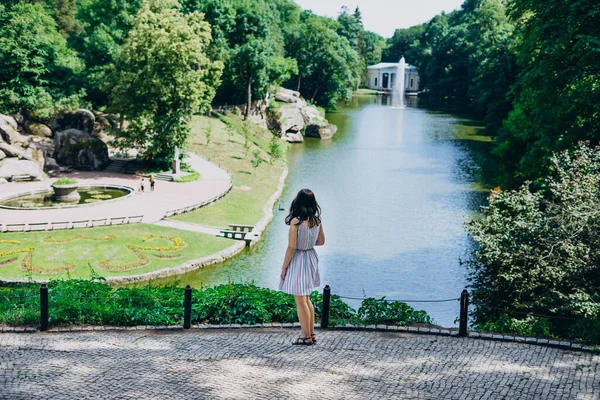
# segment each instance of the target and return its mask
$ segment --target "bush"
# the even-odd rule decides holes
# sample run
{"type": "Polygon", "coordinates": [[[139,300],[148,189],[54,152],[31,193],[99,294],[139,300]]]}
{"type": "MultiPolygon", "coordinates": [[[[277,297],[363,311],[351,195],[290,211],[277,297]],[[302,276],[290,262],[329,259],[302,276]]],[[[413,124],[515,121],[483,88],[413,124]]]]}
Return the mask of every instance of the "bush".
{"type": "MultiPolygon", "coordinates": [[[[49,325],[69,325],[102,324],[120,326],[153,325],[177,325],[182,323],[184,289],[173,286],[156,287],[150,284],[140,287],[115,289],[103,282],[103,278],[96,276],[90,280],[57,280],[49,282],[49,325]]],[[[297,321],[294,296],[279,291],[258,287],[252,284],[235,284],[231,283],[192,291],[192,323],[229,324],[251,324],[277,322],[290,323],[297,321]]],[[[431,323],[430,317],[422,311],[416,311],[405,304],[380,302],[373,299],[365,299],[358,313],[333,294],[330,303],[330,320],[332,324],[349,322],[370,324],[421,323],[431,323]]],[[[8,288],[0,288],[0,323],[15,325],[37,325],[39,321],[39,285],[27,283],[8,288]]],[[[320,320],[323,301],[322,294],[314,290],[310,297],[315,309],[315,317],[320,320]]]]}
{"type": "Polygon", "coordinates": [[[552,157],[553,175],[546,177],[543,183],[544,190],[533,192],[527,183],[517,190],[505,192],[495,191],[490,195],[489,206],[482,208],[482,216],[467,223],[467,228],[478,246],[468,262],[475,309],[473,314],[477,325],[495,324],[504,329],[522,327],[514,320],[509,324],[503,314],[514,312],[547,316],[551,323],[547,326],[552,335],[598,341],[600,325],[587,323],[600,319],[600,215],[600,149],[581,144],[573,153],[563,152],[552,157]]]}
{"type": "Polygon", "coordinates": [[[385,296],[379,300],[372,298],[367,298],[362,301],[357,313],[357,321],[368,325],[373,324],[398,325],[405,325],[415,323],[432,324],[433,322],[430,316],[426,312],[421,310],[417,311],[405,303],[395,301],[391,302],[385,301],[385,296]]]}
{"type": "Polygon", "coordinates": [[[186,171],[191,173],[189,175],[181,176],[183,177],[174,178],[174,182],[182,183],[195,181],[199,179],[200,177],[200,173],[190,168],[189,167],[186,171]]]}
{"type": "Polygon", "coordinates": [[[61,177],[52,184],[55,185],[73,185],[78,183],[77,180],[69,178],[63,177],[61,177]]]}
{"type": "Polygon", "coordinates": [[[523,336],[546,337],[550,337],[553,330],[552,322],[546,318],[528,317],[524,319],[516,319],[504,314],[498,320],[485,322],[475,326],[474,328],[479,331],[488,332],[511,334],[523,336]]]}

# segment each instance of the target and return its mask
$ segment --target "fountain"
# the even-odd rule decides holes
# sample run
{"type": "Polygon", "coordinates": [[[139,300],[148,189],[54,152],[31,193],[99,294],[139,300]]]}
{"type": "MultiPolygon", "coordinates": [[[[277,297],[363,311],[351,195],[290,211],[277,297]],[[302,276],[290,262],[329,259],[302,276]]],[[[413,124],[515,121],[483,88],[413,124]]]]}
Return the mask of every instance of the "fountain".
{"type": "Polygon", "coordinates": [[[397,74],[395,80],[393,84],[392,97],[392,106],[398,108],[405,108],[404,101],[405,77],[405,67],[406,65],[404,56],[402,57],[398,64],[397,74]]]}
{"type": "Polygon", "coordinates": [[[110,201],[124,198],[134,193],[134,189],[126,186],[108,184],[90,185],[80,185],[75,183],[59,181],[50,187],[18,194],[13,194],[6,197],[0,197],[0,208],[11,209],[40,209],[77,207],[94,204],[99,202],[110,201]]]}

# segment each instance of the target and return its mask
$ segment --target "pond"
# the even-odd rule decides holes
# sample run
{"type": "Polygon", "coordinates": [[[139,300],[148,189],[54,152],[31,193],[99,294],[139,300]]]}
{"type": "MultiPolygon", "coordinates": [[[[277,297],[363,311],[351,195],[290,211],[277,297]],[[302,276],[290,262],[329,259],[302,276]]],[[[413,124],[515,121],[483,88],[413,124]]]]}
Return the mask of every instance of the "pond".
{"type": "MultiPolygon", "coordinates": [[[[169,279],[197,286],[233,282],[254,282],[260,286],[276,288],[286,245],[288,227],[283,222],[288,206],[299,189],[308,188],[314,191],[323,211],[322,217],[327,243],[319,249],[322,284],[329,284],[334,294],[360,298],[367,296],[406,300],[432,300],[458,298],[467,284],[467,270],[459,261],[468,256],[473,245],[462,226],[486,200],[489,185],[485,183],[490,138],[482,135],[483,130],[477,122],[445,113],[416,107],[400,109],[390,107],[385,96],[359,96],[327,116],[340,129],[331,140],[306,139],[305,143],[293,145],[288,155],[289,171],[285,190],[272,222],[257,245],[229,261],[169,279]]],[[[442,303],[408,303],[416,308],[426,310],[440,326],[453,326],[459,312],[459,302],[442,303]]],[[[355,308],[359,300],[347,300],[355,308]]]]}
{"type": "Polygon", "coordinates": [[[60,208],[73,207],[121,198],[133,193],[133,189],[128,187],[122,186],[99,185],[97,186],[88,186],[77,188],[80,197],[78,201],[72,202],[57,201],[54,197],[54,191],[50,188],[34,192],[29,192],[13,196],[0,200],[0,207],[4,208],[25,209],[60,208]]]}

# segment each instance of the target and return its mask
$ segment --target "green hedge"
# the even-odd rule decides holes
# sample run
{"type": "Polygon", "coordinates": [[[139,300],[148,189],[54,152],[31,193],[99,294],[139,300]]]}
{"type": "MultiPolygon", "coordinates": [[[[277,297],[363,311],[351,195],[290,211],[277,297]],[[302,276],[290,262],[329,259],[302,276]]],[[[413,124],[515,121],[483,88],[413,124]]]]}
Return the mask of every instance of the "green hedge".
{"type": "MultiPolygon", "coordinates": [[[[159,287],[150,285],[132,288],[112,288],[100,279],[84,280],[65,280],[49,281],[49,322],[51,326],[76,324],[111,325],[131,326],[140,325],[177,325],[182,323],[184,289],[174,286],[159,287]]],[[[279,291],[258,287],[252,284],[236,284],[230,283],[202,289],[192,289],[192,323],[231,324],[251,324],[275,322],[289,323],[298,321],[293,296],[279,291]]],[[[357,312],[341,300],[338,296],[332,295],[330,307],[330,325],[350,323],[377,324],[431,323],[431,319],[424,311],[416,311],[403,303],[378,301],[374,299],[365,299],[357,312]]],[[[30,283],[0,288],[0,323],[12,325],[39,325],[39,285],[30,283]]],[[[321,319],[322,295],[315,290],[311,295],[317,320],[321,319]]]]}

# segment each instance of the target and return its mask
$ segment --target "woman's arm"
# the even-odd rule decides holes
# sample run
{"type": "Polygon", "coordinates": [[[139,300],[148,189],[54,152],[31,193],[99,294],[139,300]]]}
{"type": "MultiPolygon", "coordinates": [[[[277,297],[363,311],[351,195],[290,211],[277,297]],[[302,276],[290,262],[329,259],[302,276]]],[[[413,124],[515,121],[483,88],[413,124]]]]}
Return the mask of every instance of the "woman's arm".
{"type": "Polygon", "coordinates": [[[323,225],[321,222],[319,233],[315,246],[321,246],[325,244],[325,237],[323,225]]]}
{"type": "Polygon", "coordinates": [[[296,250],[297,246],[297,239],[299,227],[297,219],[293,219],[290,225],[288,244],[285,255],[281,274],[281,278],[284,279],[288,268],[292,258],[296,250]]]}

